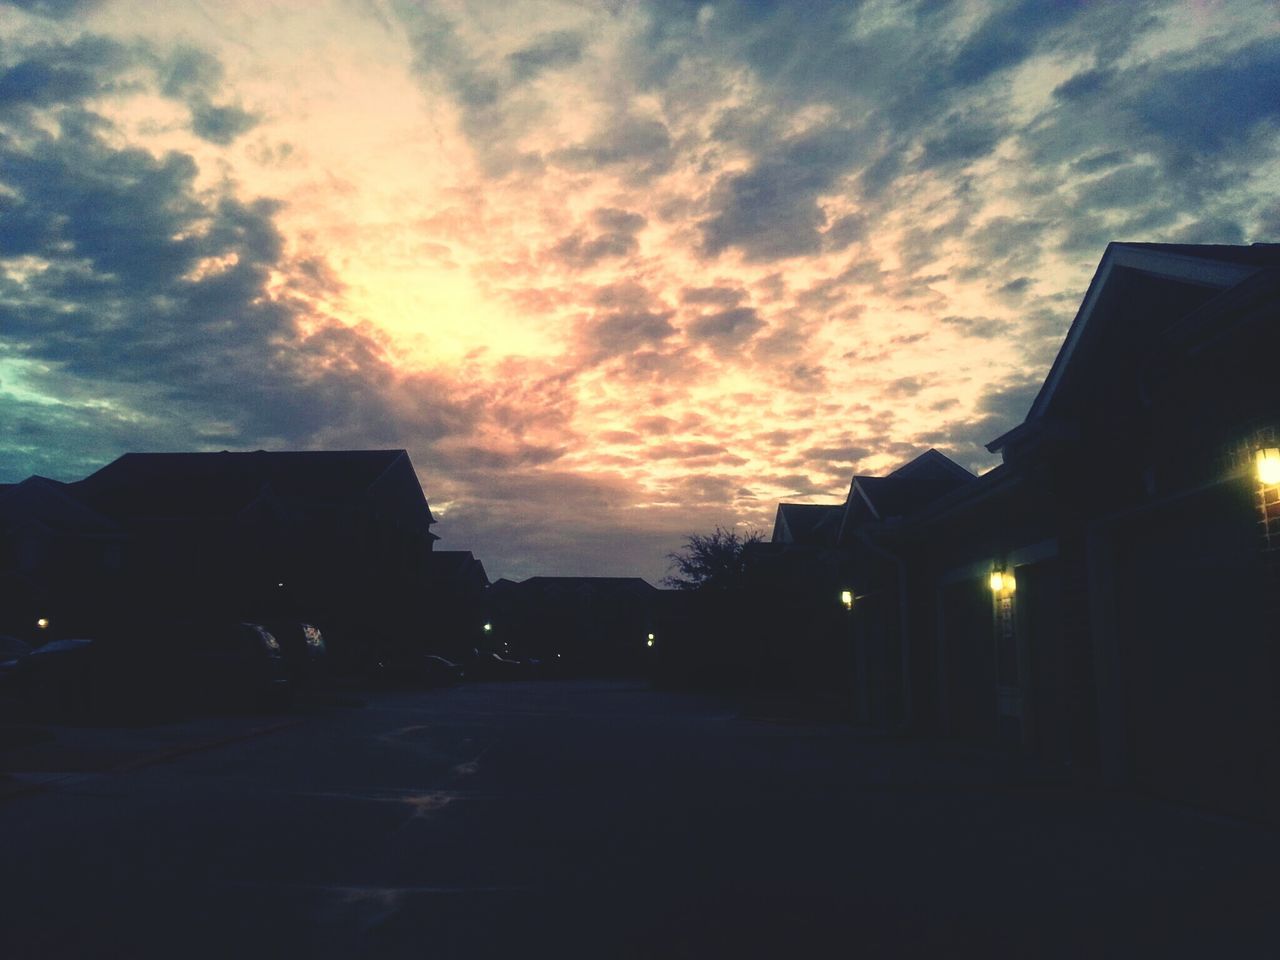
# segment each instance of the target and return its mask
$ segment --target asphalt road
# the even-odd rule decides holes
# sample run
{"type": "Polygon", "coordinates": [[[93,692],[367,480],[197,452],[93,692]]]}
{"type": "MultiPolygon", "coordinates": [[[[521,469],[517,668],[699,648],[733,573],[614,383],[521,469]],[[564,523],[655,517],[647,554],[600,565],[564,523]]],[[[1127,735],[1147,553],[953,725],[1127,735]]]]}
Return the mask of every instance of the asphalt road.
{"type": "Polygon", "coordinates": [[[743,717],[731,704],[699,696],[653,692],[638,684],[564,683],[475,684],[426,694],[374,694],[363,708],[329,708],[272,732],[128,769],[85,774],[0,803],[0,957],[304,957],[496,957],[1257,956],[1280,956],[1280,837],[1268,830],[1100,789],[1082,789],[1027,774],[998,756],[949,746],[878,739],[844,726],[781,723],[743,717]]]}

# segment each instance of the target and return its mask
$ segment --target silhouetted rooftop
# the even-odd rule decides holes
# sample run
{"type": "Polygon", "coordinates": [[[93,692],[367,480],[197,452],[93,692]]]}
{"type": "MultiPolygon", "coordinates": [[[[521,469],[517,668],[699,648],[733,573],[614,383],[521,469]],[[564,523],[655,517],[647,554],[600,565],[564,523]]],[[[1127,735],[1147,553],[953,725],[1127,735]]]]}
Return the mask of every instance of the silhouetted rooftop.
{"type": "Polygon", "coordinates": [[[211,453],[127,453],[75,485],[77,495],[96,509],[114,516],[213,516],[234,514],[264,493],[313,502],[342,502],[358,498],[407,454],[402,450],[363,451],[211,453]]]}
{"type": "Polygon", "coordinates": [[[822,505],[787,503],[779,503],[771,542],[790,543],[809,546],[829,546],[835,544],[844,508],[844,504],[822,505]]]}

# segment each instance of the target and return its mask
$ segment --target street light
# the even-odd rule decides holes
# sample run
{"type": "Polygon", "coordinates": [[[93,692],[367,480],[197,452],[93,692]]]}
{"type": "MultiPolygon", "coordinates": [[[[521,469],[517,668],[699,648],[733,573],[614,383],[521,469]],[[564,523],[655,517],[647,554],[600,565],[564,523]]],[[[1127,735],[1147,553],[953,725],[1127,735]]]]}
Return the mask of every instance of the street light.
{"type": "Polygon", "coordinates": [[[841,590],[840,599],[841,603],[847,611],[851,611],[854,604],[854,595],[852,590],[841,590]]]}

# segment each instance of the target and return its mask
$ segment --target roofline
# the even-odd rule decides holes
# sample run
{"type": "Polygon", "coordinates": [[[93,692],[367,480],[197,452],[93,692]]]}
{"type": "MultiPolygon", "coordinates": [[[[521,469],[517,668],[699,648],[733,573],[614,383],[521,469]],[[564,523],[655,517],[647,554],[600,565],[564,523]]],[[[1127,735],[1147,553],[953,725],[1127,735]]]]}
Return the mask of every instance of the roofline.
{"type": "Polygon", "coordinates": [[[994,454],[1027,432],[1032,422],[1040,420],[1053,398],[1113,271],[1121,267],[1165,277],[1222,289],[1230,286],[1265,268],[1255,264],[1244,264],[1152,248],[1146,245],[1126,242],[1110,242],[1106,248],[1079,308],[1050,369],[1023,422],[986,444],[986,449],[994,454]]]}

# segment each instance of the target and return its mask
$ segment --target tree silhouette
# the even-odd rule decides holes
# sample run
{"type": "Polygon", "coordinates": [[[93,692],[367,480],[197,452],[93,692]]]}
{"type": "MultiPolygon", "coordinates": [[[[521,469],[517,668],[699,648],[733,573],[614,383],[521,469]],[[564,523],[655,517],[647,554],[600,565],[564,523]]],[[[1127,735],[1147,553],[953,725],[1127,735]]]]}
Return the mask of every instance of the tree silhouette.
{"type": "Polygon", "coordinates": [[[689,534],[681,550],[667,555],[669,566],[674,572],[663,579],[663,585],[680,590],[711,590],[722,591],[740,589],[743,584],[743,551],[747,545],[765,541],[762,531],[750,531],[743,535],[717,527],[712,534],[689,534]]]}

